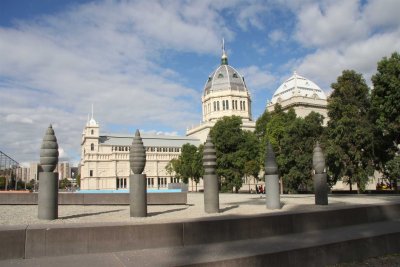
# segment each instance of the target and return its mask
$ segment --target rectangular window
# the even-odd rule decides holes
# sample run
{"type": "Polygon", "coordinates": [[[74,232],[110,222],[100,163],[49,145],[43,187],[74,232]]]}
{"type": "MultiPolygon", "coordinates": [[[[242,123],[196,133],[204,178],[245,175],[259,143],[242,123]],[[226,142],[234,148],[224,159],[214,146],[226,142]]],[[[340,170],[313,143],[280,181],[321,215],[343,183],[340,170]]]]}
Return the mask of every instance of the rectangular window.
{"type": "Polygon", "coordinates": [[[226,109],[229,110],[229,102],[230,101],[226,100],[226,109]]]}
{"type": "Polygon", "coordinates": [[[90,170],[89,172],[89,176],[92,177],[93,177],[93,170],[90,170]]]}

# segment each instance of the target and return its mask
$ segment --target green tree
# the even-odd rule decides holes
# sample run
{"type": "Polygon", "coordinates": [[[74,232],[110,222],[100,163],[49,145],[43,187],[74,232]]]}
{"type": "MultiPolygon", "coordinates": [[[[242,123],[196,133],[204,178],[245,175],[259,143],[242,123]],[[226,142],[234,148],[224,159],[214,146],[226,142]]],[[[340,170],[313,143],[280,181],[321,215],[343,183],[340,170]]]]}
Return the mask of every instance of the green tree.
{"type": "MultiPolygon", "coordinates": [[[[261,140],[264,138],[267,127],[266,127],[268,123],[271,119],[272,114],[268,112],[266,108],[264,112],[256,121],[256,125],[254,133],[258,137],[260,141],[261,140]]],[[[281,110],[281,108],[278,103],[277,105],[276,105],[279,110],[281,110]]]]}
{"type": "Polygon", "coordinates": [[[252,160],[257,160],[258,156],[259,143],[258,140],[254,134],[241,129],[242,122],[240,117],[236,116],[229,117],[224,117],[218,121],[211,130],[210,134],[216,149],[217,159],[217,173],[220,178],[221,188],[222,191],[233,191],[237,192],[242,186],[245,173],[245,164],[252,160]]]}
{"type": "Polygon", "coordinates": [[[202,163],[203,145],[201,145],[198,147],[188,143],[183,145],[181,155],[177,159],[173,159],[167,164],[166,169],[167,173],[171,175],[174,171],[177,178],[178,176],[183,182],[187,184],[190,178],[194,181],[196,185],[196,192],[197,190],[197,185],[200,181],[200,179],[203,175],[204,171],[202,163]]]}
{"type": "Polygon", "coordinates": [[[378,167],[381,171],[386,172],[385,167],[387,162],[394,159],[396,152],[398,152],[400,143],[400,114],[399,110],[400,96],[400,54],[396,52],[392,54],[390,58],[384,57],[378,64],[377,73],[371,77],[374,87],[371,93],[371,117],[372,121],[376,126],[377,131],[375,133],[375,152],[376,156],[375,161],[378,167]]]}
{"type": "Polygon", "coordinates": [[[395,186],[395,190],[397,191],[397,185],[398,187],[397,179],[400,179],[400,156],[398,155],[396,155],[393,159],[389,160],[386,164],[385,174],[388,179],[393,182],[395,186]]]}
{"type": "Polygon", "coordinates": [[[6,180],[5,182],[6,178],[3,176],[1,176],[0,179],[0,187],[1,191],[3,189],[5,189],[6,184],[6,180]]]}
{"type": "Polygon", "coordinates": [[[181,179],[180,174],[179,167],[180,162],[179,158],[173,158],[175,159],[171,159],[167,164],[165,168],[167,173],[171,176],[173,176],[181,179]]]}
{"type": "Polygon", "coordinates": [[[59,181],[59,189],[66,189],[66,188],[71,186],[71,181],[70,181],[66,178],[65,178],[59,181]]]}
{"type": "Polygon", "coordinates": [[[321,139],[323,131],[323,116],[314,112],[310,113],[306,118],[297,118],[293,109],[289,109],[288,112],[284,112],[278,105],[270,117],[266,127],[264,141],[262,147],[262,159],[264,162],[265,154],[265,147],[267,141],[271,143],[275,151],[279,172],[284,184],[284,191],[295,193],[301,190],[310,190],[312,187],[312,177],[311,173],[312,167],[312,152],[316,141],[321,139]]]}
{"type": "Polygon", "coordinates": [[[361,74],[359,74],[352,70],[346,70],[337,78],[337,82],[331,85],[333,91],[328,101],[328,115],[330,119],[326,131],[326,148],[328,171],[329,176],[335,181],[340,178],[347,177],[349,186],[352,191],[352,184],[356,182],[359,192],[363,191],[368,180],[368,176],[373,173],[373,136],[374,128],[368,117],[370,108],[369,89],[361,74]]]}
{"type": "Polygon", "coordinates": [[[283,136],[280,142],[281,146],[281,151],[279,154],[278,161],[281,166],[281,176],[282,174],[284,184],[288,191],[296,192],[301,191],[309,191],[312,187],[312,159],[313,151],[316,141],[320,140],[323,132],[323,116],[312,111],[306,118],[297,118],[288,125],[287,134],[283,136]]]}

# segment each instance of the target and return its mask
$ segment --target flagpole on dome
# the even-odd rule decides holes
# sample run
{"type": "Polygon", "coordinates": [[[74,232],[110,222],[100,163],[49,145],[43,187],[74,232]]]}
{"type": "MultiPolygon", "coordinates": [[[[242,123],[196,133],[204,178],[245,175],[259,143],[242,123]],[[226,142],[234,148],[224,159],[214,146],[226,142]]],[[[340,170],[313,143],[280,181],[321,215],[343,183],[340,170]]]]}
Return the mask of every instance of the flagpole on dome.
{"type": "Polygon", "coordinates": [[[224,38],[222,38],[222,50],[221,65],[228,65],[228,58],[227,54],[225,50],[225,45],[224,38]]]}

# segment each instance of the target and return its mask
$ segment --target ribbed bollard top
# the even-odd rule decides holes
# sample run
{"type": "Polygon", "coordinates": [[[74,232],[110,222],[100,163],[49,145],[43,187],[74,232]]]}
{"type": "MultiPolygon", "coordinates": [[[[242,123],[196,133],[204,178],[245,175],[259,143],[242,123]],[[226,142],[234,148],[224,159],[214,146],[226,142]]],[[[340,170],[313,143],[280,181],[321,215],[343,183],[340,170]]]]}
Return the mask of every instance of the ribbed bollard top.
{"type": "Polygon", "coordinates": [[[320,146],[318,140],[313,151],[313,169],[314,169],[316,174],[321,174],[325,172],[325,167],[326,169],[325,162],[325,158],[322,150],[320,146]]]}
{"type": "Polygon", "coordinates": [[[59,156],[57,139],[51,124],[50,124],[44,136],[40,152],[40,163],[41,167],[44,172],[53,172],[58,162],[58,156],[59,156]]]}
{"type": "Polygon", "coordinates": [[[217,166],[216,159],[216,151],[213,143],[212,142],[212,138],[208,135],[204,146],[203,157],[203,165],[205,172],[206,176],[208,174],[215,174],[216,164],[217,166]]]}
{"type": "Polygon", "coordinates": [[[265,166],[265,174],[268,175],[273,175],[278,174],[278,169],[275,157],[275,154],[273,150],[272,145],[268,142],[267,146],[266,147],[265,166]]]}
{"type": "Polygon", "coordinates": [[[132,144],[130,151],[130,167],[133,173],[136,174],[142,174],[143,171],[146,163],[146,155],[145,150],[141,136],[139,130],[136,130],[135,136],[134,136],[132,144]]]}

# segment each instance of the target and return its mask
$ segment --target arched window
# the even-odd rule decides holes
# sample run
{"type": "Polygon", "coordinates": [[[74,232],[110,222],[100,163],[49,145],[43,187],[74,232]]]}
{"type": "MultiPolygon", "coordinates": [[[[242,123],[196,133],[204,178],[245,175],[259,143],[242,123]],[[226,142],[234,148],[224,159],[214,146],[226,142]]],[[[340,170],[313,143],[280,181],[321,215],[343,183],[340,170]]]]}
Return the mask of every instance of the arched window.
{"type": "Polygon", "coordinates": [[[94,134],[94,130],[92,128],[91,133],[92,136],[94,134]]]}
{"type": "Polygon", "coordinates": [[[94,151],[94,145],[95,144],[91,143],[91,151],[94,151]]]}
{"type": "Polygon", "coordinates": [[[219,73],[218,78],[223,78],[224,77],[222,73],[219,73]]]}
{"type": "Polygon", "coordinates": [[[216,111],[216,102],[214,100],[213,105],[214,111],[216,111]]]}
{"type": "Polygon", "coordinates": [[[244,102],[243,100],[243,110],[246,110],[245,100],[244,102]]]}
{"type": "Polygon", "coordinates": [[[226,108],[228,111],[229,107],[229,101],[228,100],[224,101],[226,102],[226,108]]]}
{"type": "Polygon", "coordinates": [[[223,110],[227,109],[225,108],[226,104],[225,106],[225,100],[222,101],[222,106],[223,110]]]}
{"type": "Polygon", "coordinates": [[[235,100],[235,109],[237,110],[238,109],[237,100],[235,100]]]}
{"type": "Polygon", "coordinates": [[[220,108],[219,101],[217,101],[217,109],[219,112],[220,108]]]}
{"type": "Polygon", "coordinates": [[[244,109],[243,108],[242,102],[244,101],[240,101],[240,110],[244,109]]]}
{"type": "Polygon", "coordinates": [[[238,77],[237,73],[234,73],[233,76],[233,78],[238,78],[238,77]]]}

